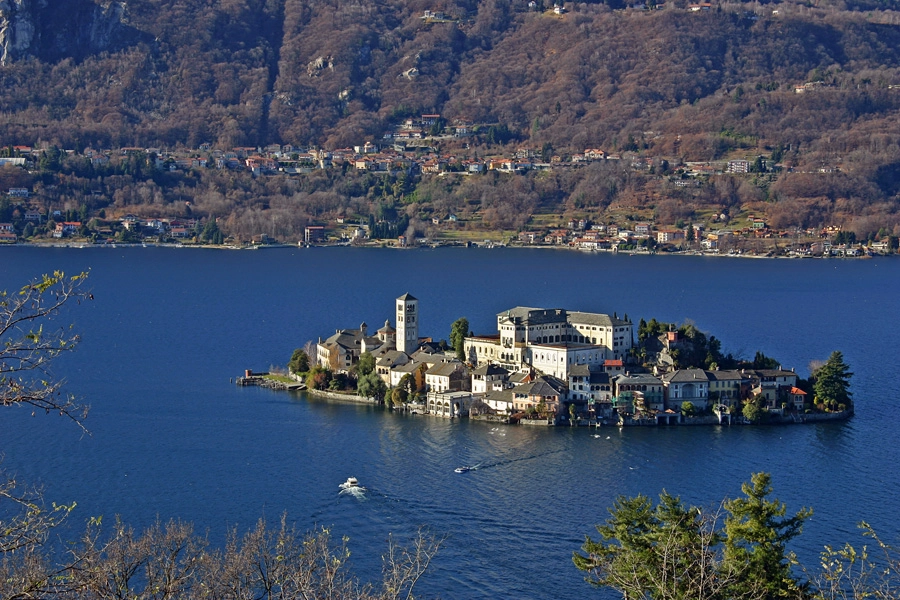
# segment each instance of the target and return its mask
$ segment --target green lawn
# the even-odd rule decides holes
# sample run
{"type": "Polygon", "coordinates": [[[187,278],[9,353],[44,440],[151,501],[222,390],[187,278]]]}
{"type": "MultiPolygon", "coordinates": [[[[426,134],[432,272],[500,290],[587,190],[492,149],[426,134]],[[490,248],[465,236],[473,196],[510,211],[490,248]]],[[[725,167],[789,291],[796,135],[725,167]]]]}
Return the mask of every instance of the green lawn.
{"type": "Polygon", "coordinates": [[[287,375],[273,374],[271,373],[264,376],[264,378],[278,382],[288,384],[295,384],[300,383],[287,375]]]}

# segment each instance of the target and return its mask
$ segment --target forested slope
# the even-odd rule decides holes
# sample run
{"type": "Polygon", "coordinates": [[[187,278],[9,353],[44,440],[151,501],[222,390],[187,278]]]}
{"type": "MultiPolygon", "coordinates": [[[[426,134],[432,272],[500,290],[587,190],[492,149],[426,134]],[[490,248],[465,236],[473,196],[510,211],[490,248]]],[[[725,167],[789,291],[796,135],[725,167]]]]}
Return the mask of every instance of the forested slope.
{"type": "MultiPolygon", "coordinates": [[[[568,2],[563,15],[517,0],[131,0],[118,10],[86,0],[17,0],[18,10],[0,10],[11,31],[38,31],[24,43],[8,33],[0,36],[4,51],[0,105],[0,144],[49,143],[69,148],[196,147],[204,141],[222,149],[278,143],[334,148],[378,139],[404,117],[437,112],[445,119],[503,126],[508,144],[564,155],[595,147],[611,152],[630,151],[680,161],[703,161],[741,156],[769,155],[799,173],[835,167],[841,174],[813,179],[801,175],[780,177],[759,196],[800,202],[808,215],[816,202],[843,200],[849,213],[892,212],[900,184],[900,86],[900,14],[895,1],[839,1],[712,4],[710,10],[691,11],[684,0],[670,0],[663,9],[638,10],[611,3],[568,2]],[[439,11],[445,18],[424,20],[425,11],[439,11]],[[811,83],[804,94],[794,88],[811,83]]],[[[645,190],[642,184],[626,197],[679,198],[656,183],[645,190]]],[[[548,196],[553,203],[567,200],[577,183],[548,196]]],[[[630,186],[619,178],[614,196],[630,186]]]]}
{"type": "MultiPolygon", "coordinates": [[[[102,51],[91,34],[66,44],[47,34],[31,52],[11,59],[3,69],[3,142],[28,141],[28,137],[111,146],[129,143],[197,146],[201,142],[254,145],[276,142],[338,146],[382,133],[390,119],[429,111],[477,122],[502,122],[533,145],[548,142],[561,149],[626,144],[629,137],[674,153],[675,136],[682,135],[681,153],[700,160],[722,152],[724,130],[782,145],[819,142],[841,130],[837,150],[859,145],[853,134],[866,135],[878,120],[896,116],[899,94],[887,88],[899,80],[900,26],[876,23],[871,13],[785,4],[727,4],[699,13],[674,6],[656,11],[612,10],[605,4],[570,3],[564,16],[529,9],[525,2],[504,0],[442,2],[385,0],[361,2],[342,0],[131,0],[119,28],[102,51]],[[794,85],[817,80],[828,85],[826,94],[794,95],[794,85]],[[424,22],[423,11],[441,7],[447,22],[424,22]],[[644,132],[662,135],[662,141],[652,142],[644,132]],[[416,77],[403,76],[415,66],[416,77]]],[[[51,3],[30,16],[39,27],[44,19],[97,28],[83,16],[96,5],[85,1],[51,3]]],[[[881,13],[880,20],[891,20],[893,13],[881,13]]]]}

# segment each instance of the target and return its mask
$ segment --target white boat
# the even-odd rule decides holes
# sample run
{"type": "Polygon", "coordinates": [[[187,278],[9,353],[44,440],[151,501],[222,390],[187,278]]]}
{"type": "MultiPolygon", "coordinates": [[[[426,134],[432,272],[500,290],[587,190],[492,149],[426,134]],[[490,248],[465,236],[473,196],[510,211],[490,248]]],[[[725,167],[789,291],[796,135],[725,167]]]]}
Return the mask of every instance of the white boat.
{"type": "Polygon", "coordinates": [[[455,473],[464,473],[469,471],[473,469],[473,467],[465,466],[461,466],[454,469],[455,473]]]}
{"type": "Polygon", "coordinates": [[[340,490],[350,490],[356,488],[360,488],[357,478],[353,477],[349,477],[345,482],[339,485],[340,490]]]}

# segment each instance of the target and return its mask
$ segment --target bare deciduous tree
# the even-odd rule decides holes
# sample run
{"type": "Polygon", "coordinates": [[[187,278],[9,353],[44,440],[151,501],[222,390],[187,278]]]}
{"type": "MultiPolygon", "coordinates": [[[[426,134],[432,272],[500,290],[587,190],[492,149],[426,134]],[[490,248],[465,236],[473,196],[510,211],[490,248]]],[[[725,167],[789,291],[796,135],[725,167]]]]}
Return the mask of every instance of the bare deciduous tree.
{"type": "Polygon", "coordinates": [[[63,382],[52,377],[48,371],[51,361],[62,353],[73,350],[80,338],[67,326],[50,327],[54,319],[58,317],[65,305],[71,301],[80,302],[85,299],[91,299],[92,295],[81,288],[88,274],[84,273],[70,277],[58,271],[33,281],[17,292],[0,291],[0,338],[3,342],[0,352],[0,406],[28,405],[48,413],[54,411],[73,420],[83,429],[82,420],[88,409],[61,391],[63,382]]]}

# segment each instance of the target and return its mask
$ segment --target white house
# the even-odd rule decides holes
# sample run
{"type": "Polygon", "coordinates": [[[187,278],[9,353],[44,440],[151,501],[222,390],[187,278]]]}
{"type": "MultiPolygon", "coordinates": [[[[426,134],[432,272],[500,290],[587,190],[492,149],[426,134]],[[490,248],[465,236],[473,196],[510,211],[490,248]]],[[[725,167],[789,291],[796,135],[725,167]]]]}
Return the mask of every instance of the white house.
{"type": "Polygon", "coordinates": [[[681,369],[674,372],[663,375],[661,379],[664,383],[666,395],[666,407],[677,411],[684,402],[690,402],[697,408],[702,410],[708,407],[709,378],[705,371],[698,369],[681,369]]]}
{"type": "Polygon", "coordinates": [[[439,392],[462,391],[469,387],[469,378],[464,365],[460,362],[455,360],[439,362],[430,367],[425,373],[425,378],[427,389],[431,391],[439,392]]]}
{"type": "Polygon", "coordinates": [[[471,378],[471,389],[474,394],[485,394],[490,391],[501,390],[506,387],[505,383],[509,375],[509,371],[495,364],[484,363],[472,371],[471,378]]]}
{"type": "Polygon", "coordinates": [[[431,391],[427,393],[426,405],[426,409],[429,414],[450,418],[454,418],[468,415],[473,399],[471,392],[467,391],[445,391],[443,392],[431,391]]]}

